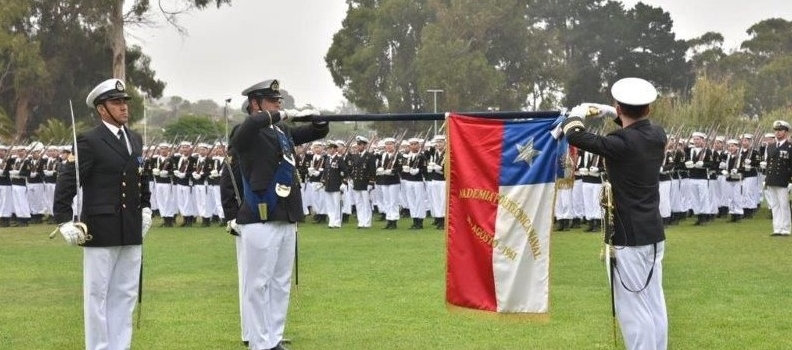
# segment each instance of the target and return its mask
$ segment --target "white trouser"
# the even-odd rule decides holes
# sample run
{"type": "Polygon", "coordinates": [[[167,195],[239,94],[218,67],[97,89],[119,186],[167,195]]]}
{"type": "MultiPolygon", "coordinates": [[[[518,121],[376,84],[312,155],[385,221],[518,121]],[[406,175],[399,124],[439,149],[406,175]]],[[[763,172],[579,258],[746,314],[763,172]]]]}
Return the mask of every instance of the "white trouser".
{"type": "Polygon", "coordinates": [[[343,192],[341,196],[342,198],[341,210],[343,214],[351,214],[352,212],[353,199],[352,196],[352,180],[347,185],[347,190],[343,192]]]}
{"type": "Polygon", "coordinates": [[[710,181],[706,179],[690,179],[690,198],[692,202],[692,207],[694,214],[709,214],[710,210],[710,190],[708,186],[710,181]]]}
{"type": "Polygon", "coordinates": [[[245,258],[242,240],[240,236],[234,236],[236,248],[236,252],[238,276],[238,291],[240,315],[241,335],[241,341],[249,341],[248,330],[248,325],[246,324],[244,308],[244,298],[245,276],[246,272],[245,265],[245,258]]]}
{"type": "Polygon", "coordinates": [[[716,179],[708,180],[708,188],[710,195],[710,204],[707,211],[708,214],[716,214],[718,211],[718,206],[721,200],[720,198],[722,190],[721,191],[720,182],[716,179]]]}
{"type": "Polygon", "coordinates": [[[158,207],[160,211],[160,215],[163,217],[171,217],[175,216],[177,207],[175,197],[174,190],[174,186],[169,183],[156,183],[155,189],[156,191],[156,198],[158,202],[158,207]]]}
{"type": "Polygon", "coordinates": [[[729,207],[729,214],[740,215],[744,215],[743,205],[744,189],[742,185],[741,181],[727,181],[724,188],[723,197],[726,198],[728,209],[729,207]]]}
{"type": "Polygon", "coordinates": [[[244,304],[245,319],[248,325],[249,345],[251,350],[269,349],[277,346],[282,339],[288,308],[291,283],[291,278],[295,255],[296,233],[296,224],[284,222],[268,222],[242,225],[242,243],[245,263],[244,304]]]}
{"type": "Polygon", "coordinates": [[[13,195],[12,186],[8,185],[2,185],[0,188],[0,217],[7,218],[11,217],[13,213],[13,195]]]}
{"type": "Polygon", "coordinates": [[[572,190],[572,210],[573,218],[579,218],[581,219],[585,217],[584,197],[583,190],[583,181],[577,178],[574,182],[572,190]]]}
{"type": "Polygon", "coordinates": [[[356,208],[356,214],[358,223],[358,227],[371,227],[372,221],[372,211],[370,197],[370,192],[366,190],[359,191],[357,190],[351,190],[352,195],[354,204],[356,208]]]}
{"type": "Polygon", "coordinates": [[[177,199],[179,213],[184,217],[189,216],[195,216],[197,213],[197,207],[194,199],[192,193],[192,186],[186,185],[176,185],[176,201],[177,199]]]}
{"type": "Polygon", "coordinates": [[[157,199],[156,182],[152,180],[152,181],[147,182],[149,183],[150,195],[150,200],[151,208],[150,208],[152,211],[159,210],[159,204],[157,199]]]}
{"type": "Polygon", "coordinates": [[[693,188],[691,182],[692,180],[689,178],[684,178],[680,180],[680,185],[682,197],[683,205],[684,212],[686,212],[693,209],[693,203],[694,199],[692,197],[694,196],[693,192],[693,188]]]}
{"type": "Polygon", "coordinates": [[[615,250],[617,268],[614,272],[614,296],[616,312],[627,350],[663,350],[667,349],[668,329],[668,320],[662,284],[663,273],[662,262],[664,254],[664,242],[660,242],[655,245],[648,245],[632,247],[617,246],[615,250]],[[652,276],[647,286],[643,288],[646,283],[647,277],[653,268],[652,276]]]}
{"type": "Polygon", "coordinates": [[[324,192],[323,195],[324,201],[324,205],[327,215],[328,227],[341,227],[341,223],[342,219],[341,214],[341,192],[324,192]]]}
{"type": "Polygon", "coordinates": [[[556,190],[555,207],[555,218],[560,220],[565,219],[573,219],[572,210],[572,188],[562,188],[556,190]]]}
{"type": "Polygon", "coordinates": [[[425,198],[425,186],[423,181],[402,181],[402,184],[405,189],[407,205],[409,209],[412,218],[423,219],[426,217],[425,198]]]}
{"type": "Polygon", "coordinates": [[[433,218],[444,218],[446,214],[446,181],[442,180],[432,180],[427,182],[426,183],[426,188],[430,211],[433,218]]]}
{"type": "Polygon", "coordinates": [[[324,188],[321,182],[313,182],[309,184],[308,190],[312,192],[310,196],[312,198],[311,202],[314,214],[327,214],[327,210],[325,205],[324,192],[325,194],[324,188]]]}
{"type": "Polygon", "coordinates": [[[683,182],[679,179],[672,178],[671,182],[670,191],[670,203],[671,211],[675,213],[687,211],[684,205],[684,200],[681,187],[683,182]]]}
{"type": "Polygon", "coordinates": [[[52,212],[54,197],[55,183],[44,183],[44,200],[45,210],[44,214],[51,215],[54,213],[52,212]]]}
{"type": "Polygon", "coordinates": [[[665,181],[659,181],[659,208],[660,214],[662,218],[670,218],[671,214],[670,194],[671,192],[671,183],[670,179],[665,181]]]}
{"type": "Polygon", "coordinates": [[[223,213],[221,196],[220,187],[219,185],[207,185],[207,194],[209,198],[209,202],[207,205],[211,206],[212,210],[211,215],[219,215],[220,219],[224,219],[225,217],[223,213]]]}
{"type": "Polygon", "coordinates": [[[12,185],[13,197],[13,202],[14,212],[18,218],[30,218],[30,207],[26,192],[28,187],[20,185],[12,185]]]}
{"type": "Polygon", "coordinates": [[[407,189],[405,185],[406,180],[402,180],[398,195],[398,200],[397,205],[401,208],[409,208],[409,204],[407,200],[407,189]]]}
{"type": "Polygon", "coordinates": [[[31,214],[44,214],[45,212],[44,185],[43,183],[28,183],[28,189],[26,193],[28,201],[31,214]]]}
{"type": "Polygon", "coordinates": [[[720,174],[717,178],[718,185],[720,190],[719,201],[717,204],[720,207],[729,207],[729,200],[727,192],[729,191],[729,186],[726,180],[726,176],[720,174]]]}
{"type": "Polygon", "coordinates": [[[207,185],[202,184],[192,186],[192,199],[195,203],[196,214],[203,218],[210,218],[212,215],[212,208],[214,207],[214,203],[210,204],[208,195],[207,190],[207,185]]]}
{"type": "Polygon", "coordinates": [[[308,184],[309,183],[305,182],[301,184],[300,189],[302,201],[302,206],[304,215],[309,215],[310,213],[309,209],[308,208],[312,205],[311,202],[310,192],[308,190],[308,184]]]}
{"type": "Polygon", "coordinates": [[[380,185],[382,196],[382,207],[386,215],[386,220],[399,220],[399,202],[400,184],[394,184],[392,185],[380,185]]]}
{"type": "Polygon", "coordinates": [[[585,216],[587,220],[599,219],[602,217],[601,198],[602,183],[589,183],[583,182],[582,186],[583,188],[583,196],[585,216]]]}
{"type": "Polygon", "coordinates": [[[769,203],[773,203],[770,209],[771,209],[772,215],[773,233],[790,234],[790,217],[789,194],[787,187],[767,186],[765,193],[769,203]]]}
{"type": "Polygon", "coordinates": [[[133,312],[138,295],[138,290],[142,256],[142,245],[132,245],[130,246],[100,247],[85,247],[83,265],[84,309],[85,341],[87,350],[126,350],[131,348],[133,312]]]}
{"type": "Polygon", "coordinates": [[[758,179],[757,177],[746,177],[742,180],[743,184],[743,194],[744,192],[743,201],[743,208],[749,209],[753,209],[757,208],[757,205],[759,196],[758,187],[757,183],[758,179]]]}

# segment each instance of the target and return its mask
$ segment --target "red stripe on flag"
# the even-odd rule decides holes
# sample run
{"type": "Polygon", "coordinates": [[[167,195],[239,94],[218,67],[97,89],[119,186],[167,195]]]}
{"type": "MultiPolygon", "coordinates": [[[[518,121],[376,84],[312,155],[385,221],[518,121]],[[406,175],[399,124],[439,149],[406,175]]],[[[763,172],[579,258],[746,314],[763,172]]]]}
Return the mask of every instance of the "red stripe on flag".
{"type": "Polygon", "coordinates": [[[496,217],[498,208],[499,176],[502,151],[503,123],[495,120],[475,119],[452,114],[448,119],[449,168],[450,174],[448,182],[449,190],[447,244],[447,280],[446,299],[448,303],[459,306],[483,310],[497,311],[497,306],[493,268],[493,254],[492,241],[494,237],[496,217]]]}

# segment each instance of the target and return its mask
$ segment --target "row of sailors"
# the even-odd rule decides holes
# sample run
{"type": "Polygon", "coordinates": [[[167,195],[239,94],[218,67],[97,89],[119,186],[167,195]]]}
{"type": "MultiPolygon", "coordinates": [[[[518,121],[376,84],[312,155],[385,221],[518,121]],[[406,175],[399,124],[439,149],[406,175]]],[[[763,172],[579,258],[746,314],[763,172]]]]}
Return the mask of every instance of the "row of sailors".
{"type": "MultiPolygon", "coordinates": [[[[765,134],[762,142],[756,143],[752,134],[743,134],[737,139],[727,139],[721,136],[715,138],[711,144],[707,144],[707,134],[694,132],[689,140],[676,140],[670,135],[663,166],[659,169],[660,185],[660,213],[666,224],[675,224],[692,214],[696,216],[695,225],[704,225],[715,217],[728,216],[733,223],[752,217],[762,201],[762,186],[768,167],[767,144],[776,144],[775,133],[765,134]]],[[[561,231],[579,226],[580,221],[589,222],[586,231],[600,231],[602,209],[600,201],[602,188],[602,181],[606,178],[601,157],[591,153],[571,149],[568,161],[574,168],[574,182],[567,185],[560,184],[555,206],[557,230],[561,231]]]]}
{"type": "Polygon", "coordinates": [[[45,216],[51,216],[54,193],[58,170],[70,153],[70,146],[45,146],[40,142],[34,142],[27,146],[16,145],[11,147],[0,144],[0,227],[10,227],[14,218],[17,226],[26,226],[30,223],[42,223],[45,216]]]}
{"type": "Polygon", "coordinates": [[[306,214],[314,214],[317,222],[327,221],[329,228],[338,228],[354,210],[357,215],[358,228],[363,229],[372,227],[372,213],[377,210],[387,222],[385,229],[396,229],[398,219],[404,214],[412,218],[412,229],[422,229],[428,212],[434,219],[433,225],[438,228],[444,228],[445,210],[445,136],[437,135],[431,141],[431,146],[426,149],[424,140],[417,138],[408,139],[405,148],[398,150],[396,138],[385,138],[379,142],[383,147],[370,148],[368,139],[362,136],[356,136],[354,145],[346,149],[344,141],[314,142],[309,149],[298,147],[297,158],[297,168],[302,182],[303,208],[306,214]]]}
{"type": "MultiPolygon", "coordinates": [[[[401,213],[408,211],[415,229],[421,228],[428,212],[434,219],[434,225],[441,229],[444,225],[445,205],[445,180],[443,164],[445,159],[445,139],[442,135],[426,141],[414,138],[405,141],[406,147],[396,150],[397,141],[393,138],[381,139],[376,148],[371,147],[367,138],[358,135],[348,149],[343,141],[316,142],[308,147],[298,146],[298,173],[303,185],[304,210],[334,228],[340,226],[340,218],[346,218],[354,211],[358,214],[358,228],[371,228],[372,211],[380,212],[388,223],[386,228],[394,229],[401,213]]],[[[174,145],[163,143],[148,147],[140,168],[143,178],[149,181],[152,194],[152,210],[163,218],[163,227],[175,226],[177,215],[182,217],[182,226],[191,226],[201,217],[203,226],[209,226],[212,221],[224,219],[218,187],[224,168],[226,149],[221,143],[213,144],[200,143],[194,146],[187,141],[174,145]]],[[[46,153],[42,144],[38,142],[36,147],[0,147],[0,169],[4,170],[0,179],[0,225],[9,226],[12,217],[17,218],[18,224],[37,223],[50,214],[58,167],[70,154],[70,146],[48,147],[46,153]]]]}

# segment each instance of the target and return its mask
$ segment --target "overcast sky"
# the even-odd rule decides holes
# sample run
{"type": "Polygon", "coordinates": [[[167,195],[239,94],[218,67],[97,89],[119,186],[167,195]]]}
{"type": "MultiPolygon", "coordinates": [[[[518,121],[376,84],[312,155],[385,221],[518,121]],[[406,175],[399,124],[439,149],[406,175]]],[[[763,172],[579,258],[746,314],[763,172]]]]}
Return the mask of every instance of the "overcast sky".
{"type": "MultiPolygon", "coordinates": [[[[144,28],[128,28],[127,36],[130,43],[138,43],[152,60],[151,64],[158,78],[166,82],[165,96],[176,95],[192,101],[211,99],[221,104],[225,98],[233,98],[230,107],[239,107],[243,101],[240,92],[247,87],[265,79],[276,78],[281,81],[281,87],[294,96],[297,107],[309,104],[332,111],[343,102],[341,90],[335,86],[324,62],[324,56],[332,42],[332,36],[341,28],[347,7],[345,0],[232,0],[232,5],[198,11],[180,17],[179,22],[188,32],[188,36],[181,36],[172,28],[166,25],[144,28]]],[[[749,3],[743,0],[643,0],[649,5],[661,7],[671,14],[677,38],[687,39],[699,36],[708,31],[715,31],[725,35],[725,49],[736,49],[742,41],[748,39],[746,31],[750,25],[766,18],[779,17],[792,21],[792,6],[788,0],[754,0],[749,3]]],[[[638,0],[622,0],[626,7],[632,7],[638,0]]]]}

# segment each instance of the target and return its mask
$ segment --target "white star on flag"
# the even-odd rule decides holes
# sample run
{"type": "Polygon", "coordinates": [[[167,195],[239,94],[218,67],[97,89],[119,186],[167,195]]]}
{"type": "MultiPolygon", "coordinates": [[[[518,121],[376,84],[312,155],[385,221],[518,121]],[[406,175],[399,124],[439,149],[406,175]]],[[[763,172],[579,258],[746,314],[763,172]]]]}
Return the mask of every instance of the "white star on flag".
{"type": "Polygon", "coordinates": [[[541,153],[541,151],[536,150],[533,145],[534,141],[533,138],[528,141],[528,143],[524,145],[516,144],[517,150],[518,150],[518,154],[513,163],[516,163],[521,161],[525,161],[529,166],[532,165],[533,159],[541,153]]]}

